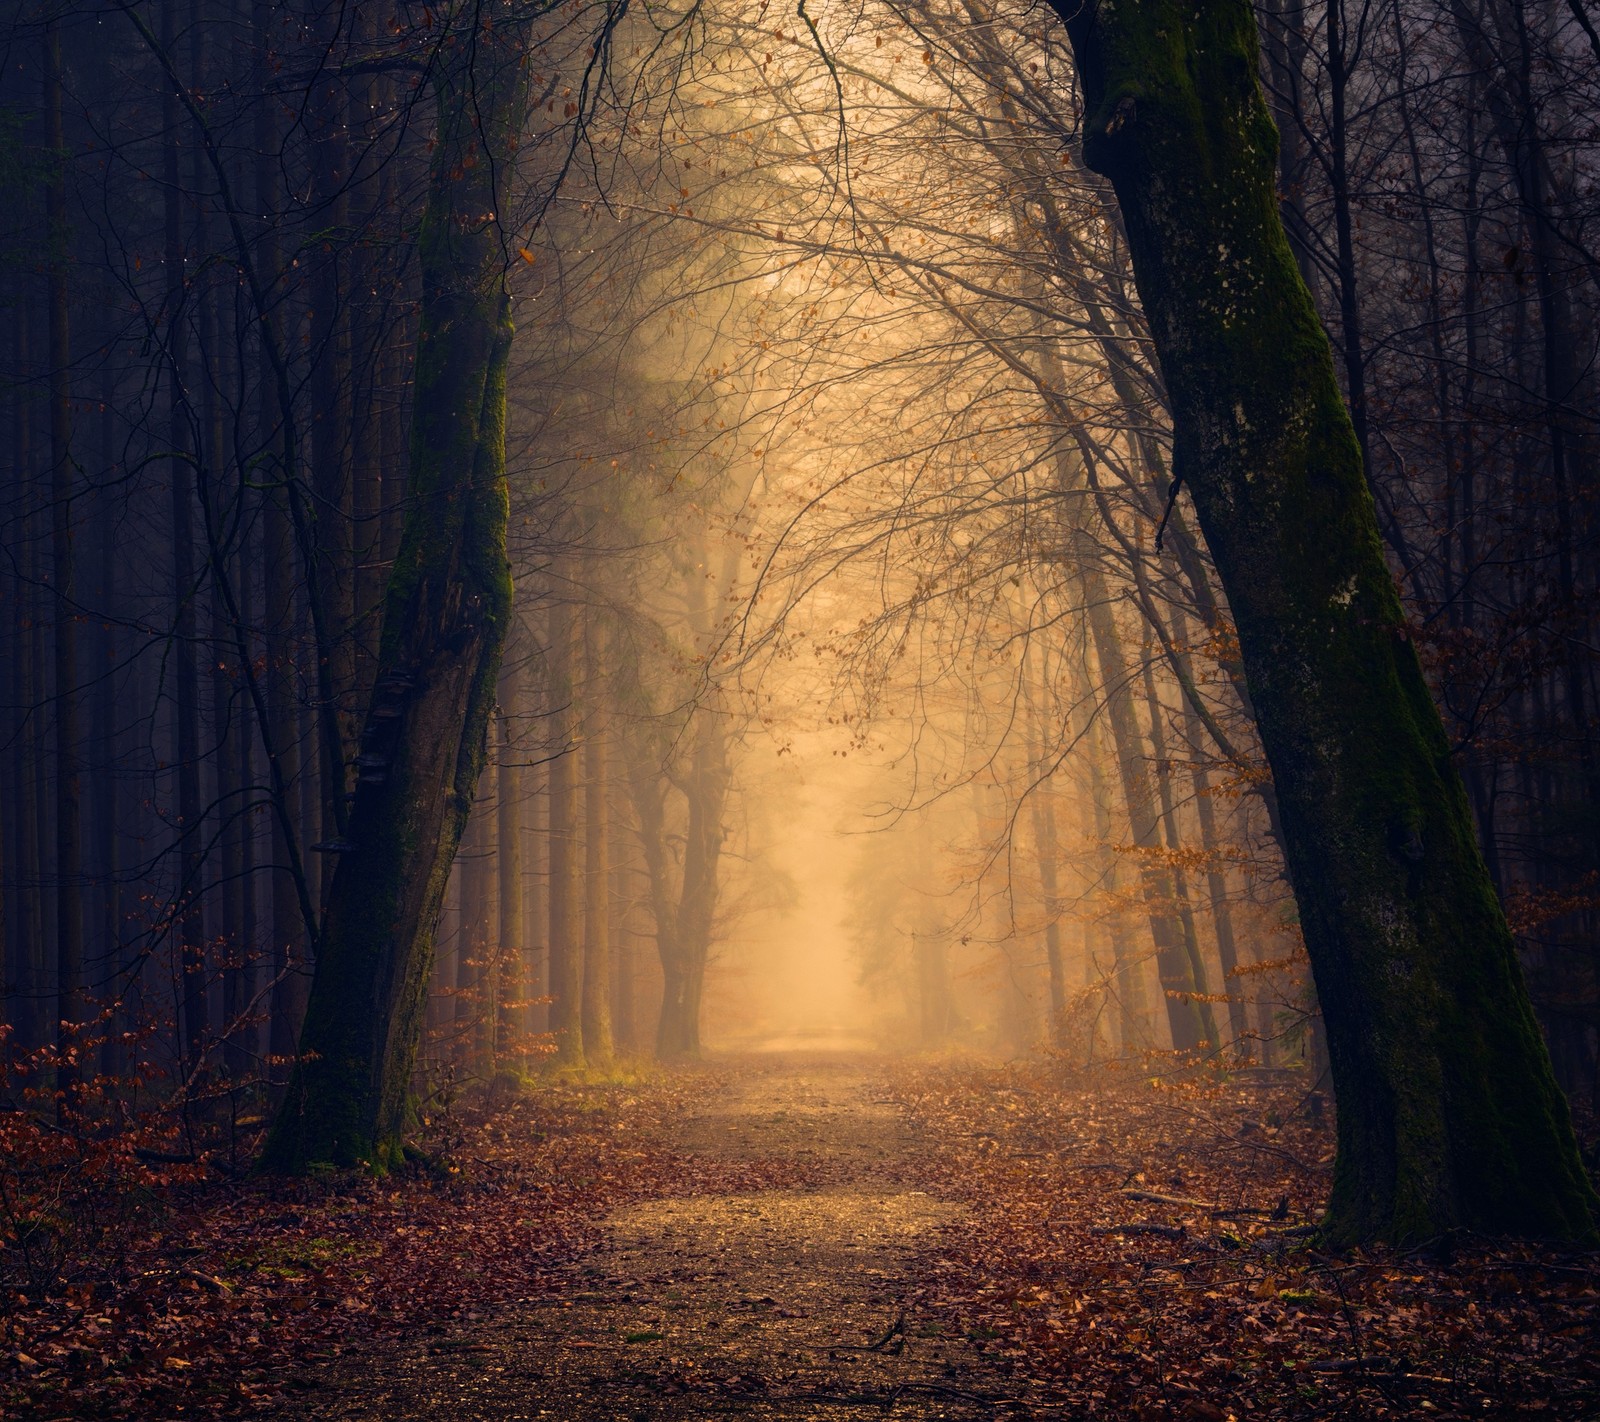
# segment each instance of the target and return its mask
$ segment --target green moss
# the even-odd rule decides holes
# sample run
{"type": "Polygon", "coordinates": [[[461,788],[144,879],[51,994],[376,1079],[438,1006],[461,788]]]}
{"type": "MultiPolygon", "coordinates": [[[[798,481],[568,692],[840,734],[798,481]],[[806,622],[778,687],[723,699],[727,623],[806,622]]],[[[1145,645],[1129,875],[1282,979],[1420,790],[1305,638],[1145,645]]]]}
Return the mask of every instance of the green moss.
{"type": "Polygon", "coordinates": [[[1276,138],[1257,84],[1254,15],[1245,0],[1216,0],[1198,8],[1169,2],[1060,7],[1071,35],[1093,124],[1085,156],[1111,178],[1123,211],[1136,279],[1174,407],[1175,449],[1237,625],[1246,674],[1278,794],[1284,840],[1325,1020],[1339,1106],[1338,1158],[1324,1237],[1333,1242],[1424,1238],[1455,1227],[1571,1238],[1591,1238],[1597,1211],[1523,986],[1511,941],[1475,842],[1471,818],[1385,562],[1358,446],[1335,377],[1333,355],[1279,223],[1273,182],[1276,138]]]}
{"type": "Polygon", "coordinates": [[[303,1172],[314,1160],[381,1171],[400,1165],[413,1113],[409,1082],[420,1040],[436,923],[447,880],[486,757],[486,735],[513,596],[505,545],[508,503],[504,461],[506,371],[512,339],[500,233],[477,215],[504,209],[509,162],[473,162],[486,146],[498,160],[514,153],[526,103],[525,24],[512,22],[483,37],[438,84],[438,142],[418,248],[423,292],[414,387],[408,510],[397,561],[385,594],[378,681],[402,679],[389,716],[367,722],[367,741],[385,748],[389,767],[383,780],[358,784],[349,830],[354,846],[337,863],[298,1064],[263,1154],[263,1169],[303,1172]]]}

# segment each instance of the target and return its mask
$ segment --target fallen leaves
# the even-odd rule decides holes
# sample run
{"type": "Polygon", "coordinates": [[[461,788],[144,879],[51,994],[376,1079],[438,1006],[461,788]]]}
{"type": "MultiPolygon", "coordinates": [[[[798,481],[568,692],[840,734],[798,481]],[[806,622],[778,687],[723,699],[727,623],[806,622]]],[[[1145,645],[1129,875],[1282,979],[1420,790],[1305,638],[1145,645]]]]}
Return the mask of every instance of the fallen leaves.
{"type": "MultiPolygon", "coordinates": [[[[705,1086],[666,1078],[645,1088],[548,1088],[495,1114],[465,1115],[450,1165],[383,1179],[353,1175],[309,1182],[214,1181],[197,1172],[148,1194],[143,1214],[128,1219],[115,1243],[123,1264],[57,1294],[12,1292],[0,1298],[0,1415],[96,1418],[241,1415],[302,1382],[300,1370],[392,1336],[439,1334],[546,1295],[565,1264],[594,1245],[596,1218],[622,1200],[678,1189],[687,1172],[666,1151],[629,1144],[638,1133],[658,1138],[687,1093],[705,1086]]],[[[712,1164],[687,1171],[706,1182],[718,1172],[712,1164]]]]}
{"type": "MultiPolygon", "coordinates": [[[[815,1401],[892,1403],[904,1394],[1040,1408],[1039,1415],[1196,1422],[1269,1422],[1273,1419],[1600,1416],[1600,1257],[1469,1239],[1441,1240],[1425,1251],[1325,1255],[1310,1234],[1328,1186],[1332,1126],[1298,1112],[1305,1088],[1291,1082],[1105,1080],[1094,1089],[1057,1080],[1045,1068],[985,1068],[942,1062],[895,1068],[889,1093],[908,1129],[877,1171],[927,1195],[966,1204],[961,1228],[926,1233],[918,1288],[828,1357],[883,1357],[937,1338],[953,1348],[946,1383],[815,1391],[815,1401]]],[[[573,1307],[574,1265],[595,1247],[600,1217],[634,1200],[738,1197],[759,1213],[763,1193],[816,1189],[840,1167],[806,1148],[784,1158],[733,1150],[673,1151],[673,1127],[720,1089],[728,1074],[700,1070],[621,1090],[551,1086],[502,1110],[458,1120],[449,1164],[386,1179],[354,1176],[297,1184],[207,1179],[202,1171],[166,1180],[117,1225],[114,1263],[56,1293],[11,1291],[0,1313],[0,1414],[85,1418],[248,1415],[287,1391],[317,1387],[330,1360],[399,1346],[442,1354],[490,1348],[479,1337],[517,1310],[573,1307]]],[[[651,1309],[594,1315],[553,1345],[586,1359],[625,1344],[661,1394],[801,1386],[781,1373],[702,1376],[684,1362],[678,1315],[671,1343],[651,1309]]],[[[770,1295],[749,1293],[726,1307],[789,1316],[770,1295]]]]}
{"type": "Polygon", "coordinates": [[[1304,1086],[1195,1081],[1182,1091],[1111,1079],[1094,1090],[1053,1081],[1044,1069],[956,1069],[941,1065],[899,1074],[896,1094],[923,1134],[941,1142],[936,1157],[944,1190],[967,1201],[975,1216],[918,1300],[1025,1376],[1086,1415],[1208,1419],[1588,1416],[1600,1406],[1600,1258],[1460,1239],[1447,1254],[1380,1251],[1335,1258],[1309,1247],[1314,1220],[1328,1189],[1332,1129],[1296,1114],[1304,1086]]]}

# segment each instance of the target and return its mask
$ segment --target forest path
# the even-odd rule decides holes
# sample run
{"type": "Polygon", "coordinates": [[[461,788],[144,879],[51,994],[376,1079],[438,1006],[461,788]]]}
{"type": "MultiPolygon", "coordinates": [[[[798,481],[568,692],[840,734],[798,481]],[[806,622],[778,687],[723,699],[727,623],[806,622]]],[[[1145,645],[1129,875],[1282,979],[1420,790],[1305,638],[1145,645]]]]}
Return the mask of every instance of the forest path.
{"type": "Polygon", "coordinates": [[[273,1417],[416,1422],[434,1419],[551,1419],[555,1422],[618,1422],[729,1416],[826,1422],[864,1416],[927,1419],[992,1417],[1010,1390],[967,1339],[941,1336],[935,1324],[918,1319],[912,1297],[947,1232],[962,1229],[963,1206],[925,1190],[935,1173],[923,1167],[939,1143],[919,1137],[902,1122],[871,1059],[792,1056],[744,1059],[724,1089],[704,1100],[664,1143],[684,1161],[684,1193],[627,1204],[604,1220],[602,1246],[567,1266],[569,1288],[426,1346],[346,1358],[299,1404],[274,1410],[273,1417]],[[751,1179],[782,1182],[782,1188],[740,1188],[751,1179]]]}

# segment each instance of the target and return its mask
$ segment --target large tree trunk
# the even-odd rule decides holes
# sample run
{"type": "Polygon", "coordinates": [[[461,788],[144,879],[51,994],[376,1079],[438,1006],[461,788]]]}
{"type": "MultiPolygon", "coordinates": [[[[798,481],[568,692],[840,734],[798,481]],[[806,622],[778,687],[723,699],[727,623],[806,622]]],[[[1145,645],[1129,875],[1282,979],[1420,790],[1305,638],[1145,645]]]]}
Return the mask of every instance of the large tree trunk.
{"type": "Polygon", "coordinates": [[[266,1166],[296,1171],[318,1161],[383,1166],[397,1159],[411,1114],[411,1072],[420,1040],[438,914],[450,868],[486,756],[486,735],[512,605],[505,543],[507,504],[504,461],[505,383],[512,333],[500,215],[527,103],[526,24],[508,21],[462,33],[443,55],[436,81],[438,133],[419,245],[422,297],[416,369],[408,512],[398,558],[386,593],[378,675],[364,729],[348,842],[340,845],[297,1069],[268,1141],[266,1166]]]}
{"type": "Polygon", "coordinates": [[[1247,0],[1216,0],[1198,10],[1166,0],[1058,4],[1077,57],[1086,99],[1084,161],[1111,178],[1124,216],[1137,284],[1173,403],[1177,471],[1188,483],[1236,621],[1261,734],[1281,800],[1285,846],[1327,1025],[1339,1110],[1339,1154],[1324,1235],[1332,1241],[1427,1238],[1456,1227],[1571,1238],[1594,1236],[1596,1207],[1529,1003],[1512,940],[1475,841],[1468,806],[1385,564],[1356,441],[1335,379],[1331,351],[1284,235],[1273,180],[1278,141],[1258,88],[1255,20],[1247,0]]]}

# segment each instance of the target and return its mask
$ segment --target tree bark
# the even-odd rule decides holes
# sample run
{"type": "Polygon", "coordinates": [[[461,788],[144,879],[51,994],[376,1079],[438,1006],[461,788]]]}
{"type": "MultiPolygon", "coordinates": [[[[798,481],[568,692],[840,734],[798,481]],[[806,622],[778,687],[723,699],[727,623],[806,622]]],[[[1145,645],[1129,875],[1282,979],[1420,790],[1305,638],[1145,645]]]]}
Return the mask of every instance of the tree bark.
{"type": "Polygon", "coordinates": [[[491,941],[490,897],[495,880],[492,862],[491,827],[496,811],[487,794],[480,793],[462,834],[457,865],[460,903],[460,916],[454,982],[455,1059],[467,1075],[485,1079],[493,1050],[492,1029],[495,1005],[492,1000],[490,963],[491,941]]]}
{"type": "Polygon", "coordinates": [[[584,916],[583,939],[582,1032],[586,1061],[595,1066],[605,1066],[614,1054],[611,996],[610,890],[608,861],[607,764],[609,742],[601,688],[604,640],[595,609],[587,608],[583,620],[583,649],[587,689],[583,744],[584,798],[584,916]]]}
{"type": "Polygon", "coordinates": [[[581,1009],[583,960],[578,917],[580,893],[577,858],[577,775],[578,765],[573,708],[575,618],[566,579],[557,577],[556,599],[550,609],[549,673],[555,753],[549,764],[548,837],[548,930],[549,1030],[554,1034],[557,1063],[576,1067],[584,1062],[581,1009]]]}
{"type": "MultiPolygon", "coordinates": [[[[203,868],[203,809],[200,789],[198,683],[193,572],[193,518],[192,415],[185,383],[188,377],[187,294],[179,135],[180,108],[177,96],[169,91],[163,98],[163,116],[167,139],[163,146],[165,274],[171,480],[174,716],[173,759],[177,784],[178,827],[177,880],[171,909],[177,930],[180,1017],[185,1077],[198,1071],[206,1051],[208,1026],[201,883],[203,868]]],[[[178,3],[163,7],[162,47],[169,56],[174,53],[179,24],[178,3]]]]}
{"type": "Polygon", "coordinates": [[[512,1045],[522,1037],[520,1003],[529,996],[526,968],[526,923],[524,915],[523,817],[524,795],[521,759],[524,753],[516,741],[521,712],[521,669],[512,669],[501,677],[496,796],[498,821],[497,856],[499,913],[496,952],[498,998],[496,1032],[498,1055],[523,1049],[512,1045]]]}
{"type": "MultiPolygon", "coordinates": [[[[286,801],[298,794],[301,766],[294,670],[294,599],[295,551],[287,481],[295,475],[280,462],[266,464],[262,514],[262,557],[264,588],[264,672],[269,780],[286,801]]],[[[311,926],[304,922],[295,874],[296,846],[291,843],[291,828],[297,821],[292,801],[279,805],[271,818],[269,899],[271,992],[268,1052],[279,1063],[292,1057],[303,1022],[309,974],[306,953],[311,926]]],[[[273,104],[255,105],[253,186],[258,212],[271,215],[279,209],[278,135],[273,104]]],[[[266,453],[279,445],[284,413],[280,407],[277,375],[264,337],[258,347],[258,446],[266,453]]],[[[252,82],[264,92],[274,73],[268,33],[273,9],[268,0],[254,0],[252,7],[252,82]]],[[[260,283],[266,291],[275,288],[280,264],[276,225],[263,220],[257,234],[254,254],[260,283]]]]}
{"type": "Polygon", "coordinates": [[[1258,88],[1255,19],[1247,0],[1217,0],[1197,11],[1169,0],[1060,5],[1084,84],[1086,163],[1111,178],[1126,222],[1135,277],[1174,407],[1176,472],[1187,482],[1234,614],[1263,742],[1280,796],[1286,850],[1327,1026],[1338,1104],[1339,1157],[1323,1235],[1331,1242],[1428,1239],[1453,1228],[1571,1238],[1594,1237],[1597,1203],[1579,1160],[1569,1119],[1530,1007],[1513,943],[1474,838],[1468,806],[1383,557],[1357,444],[1334,375],[1331,349],[1283,234],[1273,178],[1278,141],[1258,88]]]}
{"type": "Polygon", "coordinates": [[[347,767],[355,749],[355,665],[356,579],[353,510],[351,425],[351,311],[343,278],[349,278],[348,230],[350,217],[349,172],[349,95],[339,66],[347,44],[344,5],[324,5],[306,40],[320,70],[308,96],[308,132],[311,139],[311,198],[319,235],[310,285],[310,411],[311,563],[307,594],[318,601],[316,673],[322,801],[320,833],[326,840],[346,833],[347,767]]]}
{"type": "Polygon", "coordinates": [[[46,190],[49,254],[46,282],[49,330],[54,707],[56,754],[56,1022],[58,1114],[70,1118],[75,1112],[81,1072],[76,1047],[85,1007],[82,887],[82,759],[72,528],[75,469],[71,449],[70,333],[66,249],[68,240],[65,142],[62,111],[62,64],[59,19],[51,15],[44,27],[44,103],[47,147],[52,167],[46,190]]]}
{"type": "MultiPolygon", "coordinates": [[[[11,395],[15,491],[23,513],[19,520],[22,548],[12,583],[15,600],[11,637],[16,717],[8,729],[11,741],[11,771],[17,786],[15,846],[16,936],[10,947],[18,1007],[14,1018],[18,1031],[15,1046],[30,1052],[52,1040],[50,1007],[55,985],[47,983],[47,942],[43,891],[44,795],[47,785],[43,742],[36,711],[44,699],[35,525],[34,410],[20,382],[11,395]]],[[[14,324],[16,368],[27,371],[31,361],[30,303],[24,298],[14,324]]]]}
{"type": "MultiPolygon", "coordinates": [[[[121,859],[122,760],[118,732],[119,698],[127,688],[116,672],[121,639],[113,619],[102,616],[92,641],[93,689],[90,738],[97,769],[91,783],[92,833],[95,871],[102,887],[95,916],[106,965],[104,995],[111,1010],[101,1047],[100,1070],[104,1076],[120,1077],[127,1064],[121,1033],[132,1019],[127,1003],[138,968],[137,959],[129,960],[124,941],[121,859]]],[[[118,576],[116,502],[118,466],[114,431],[116,390],[115,371],[102,372],[100,455],[103,481],[97,498],[94,558],[98,566],[97,599],[101,609],[117,608],[121,580],[118,576]]]]}
{"type": "Polygon", "coordinates": [[[1098,887],[1113,904],[1102,910],[1101,919],[1111,952],[1110,972],[1104,971],[1091,947],[1086,952],[1086,971],[1116,1003],[1116,1050],[1125,1057],[1150,1041],[1148,1017],[1125,913],[1115,902],[1120,886],[1121,866],[1113,845],[1112,793],[1104,767],[1111,755],[1104,726],[1097,718],[1085,727],[1089,781],[1084,830],[1085,837],[1098,846],[1098,887]]]}
{"type": "Polygon", "coordinates": [[[699,1056],[701,1049],[701,1002],[719,892],[719,865],[724,834],[723,811],[731,778],[720,711],[715,706],[701,706],[694,715],[700,721],[685,787],[688,814],[682,883],[676,914],[677,961],[663,964],[666,981],[656,1051],[664,1059],[699,1056]]]}
{"type": "Polygon", "coordinates": [[[506,551],[505,391],[512,332],[500,216],[527,104],[526,20],[478,25],[469,12],[435,75],[438,123],[427,203],[418,240],[422,290],[406,525],[385,600],[378,675],[365,721],[348,842],[340,845],[297,1069],[263,1157],[268,1169],[302,1170],[317,1161],[384,1167],[399,1158],[412,1111],[410,1077],[421,1036],[435,931],[444,889],[484,761],[501,653],[511,614],[511,584],[506,551]]]}
{"type": "Polygon", "coordinates": [[[632,888],[632,869],[625,799],[615,793],[609,806],[611,891],[612,897],[612,1020],[615,1043],[623,1053],[630,1054],[637,1049],[637,997],[635,947],[632,922],[634,899],[632,888]]]}
{"type": "Polygon", "coordinates": [[[1044,917],[1042,937],[1048,974],[1050,1045],[1058,1051],[1066,1048],[1067,996],[1060,927],[1061,912],[1057,862],[1058,840],[1054,798],[1050,782],[1052,768],[1045,765],[1043,731],[1034,693],[1032,659],[1025,650],[1020,669],[1028,763],[1028,798],[1040,886],[1040,904],[1044,917]]]}
{"type": "MultiPolygon", "coordinates": [[[[1173,910],[1176,900],[1171,874],[1161,859],[1160,823],[1135,712],[1132,688],[1134,672],[1128,664],[1105,577],[1088,555],[1081,561],[1079,582],[1100,671],[1105,707],[1147,911],[1172,1044],[1177,1051],[1194,1051],[1215,1040],[1194,997],[1197,990],[1191,959],[1173,910]]],[[[1080,554],[1087,553],[1087,539],[1080,539],[1080,554]]]]}
{"type": "Polygon", "coordinates": [[[1146,657],[1143,662],[1141,676],[1150,723],[1151,759],[1158,796],[1163,839],[1173,861],[1169,868],[1182,952],[1188,966],[1193,1004],[1202,1024],[1203,1040],[1213,1048],[1221,1045],[1209,996],[1208,977],[1200,949],[1187,874],[1180,855],[1182,845],[1173,796],[1173,771],[1167,748],[1164,723],[1165,707],[1155,686],[1153,658],[1146,657]]]}

